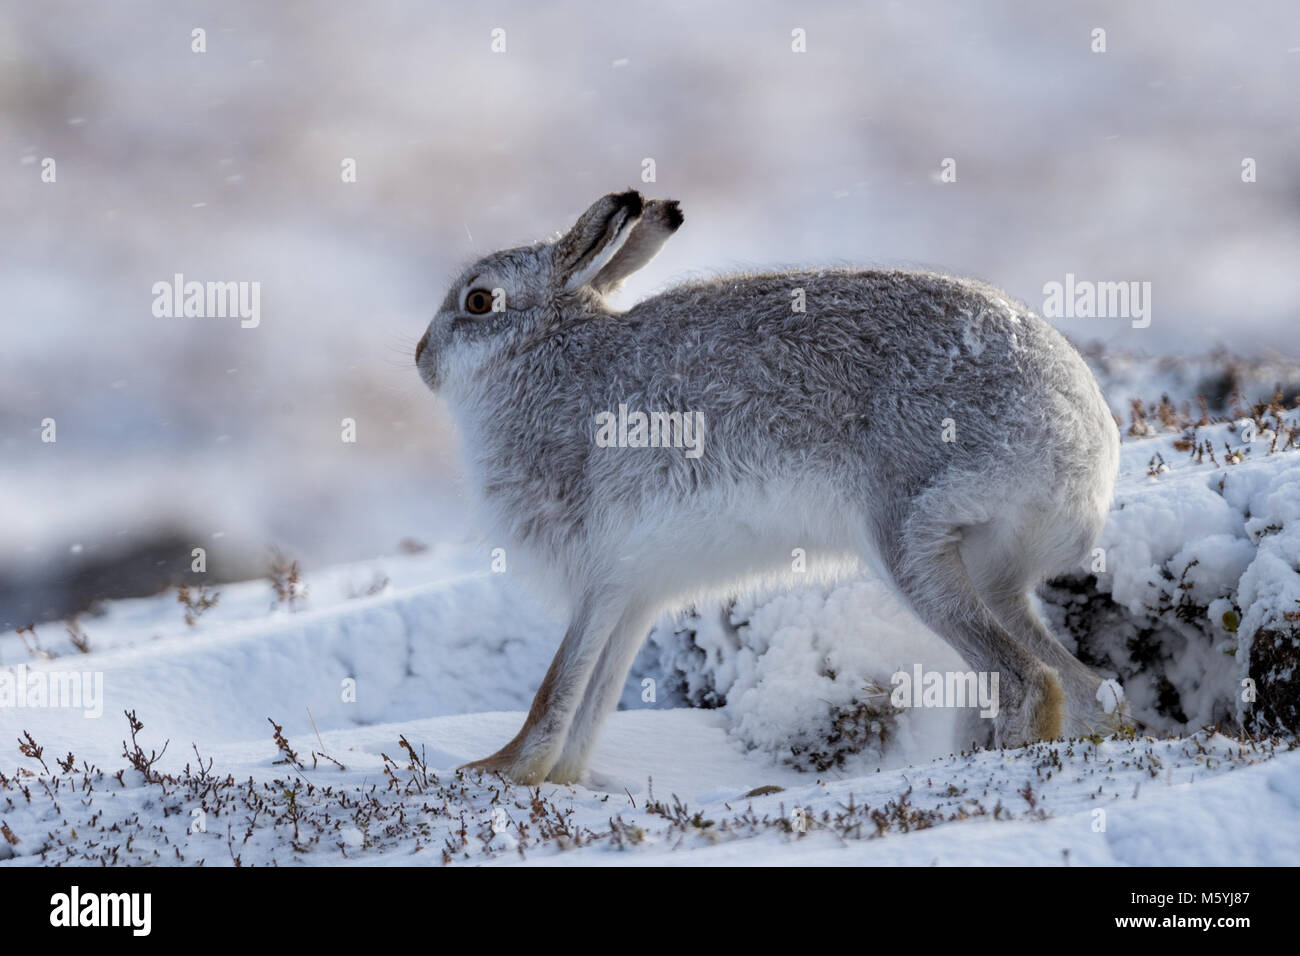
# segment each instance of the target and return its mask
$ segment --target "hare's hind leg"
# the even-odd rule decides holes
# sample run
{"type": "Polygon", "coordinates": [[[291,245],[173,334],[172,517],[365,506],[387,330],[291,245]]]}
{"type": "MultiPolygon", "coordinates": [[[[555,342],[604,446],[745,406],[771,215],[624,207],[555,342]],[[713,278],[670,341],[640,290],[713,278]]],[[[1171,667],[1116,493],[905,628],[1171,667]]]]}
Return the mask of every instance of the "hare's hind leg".
{"type": "Polygon", "coordinates": [[[551,770],[548,779],[558,783],[575,783],[585,770],[601,726],[608,714],[614,710],[632,664],[654,621],[654,613],[647,603],[633,602],[627,607],[600,654],[581,704],[570,726],[560,758],[551,770]]]}
{"type": "Polygon", "coordinates": [[[991,592],[986,599],[999,620],[1020,642],[1057,671],[1061,678],[1066,696],[1066,717],[1064,731],[1070,735],[1117,732],[1126,721],[1122,706],[1107,714],[1098,699],[1102,678],[1068,651],[1036,615],[1025,592],[991,592]]]}
{"type": "Polygon", "coordinates": [[[1071,654],[1034,612],[1027,592],[1055,568],[1076,568],[1086,551],[1078,542],[1090,543],[1095,537],[1095,529],[1085,528],[1072,535],[1068,518],[1062,515],[1054,522],[1030,522],[1019,530],[1001,531],[990,528],[977,529],[964,538],[961,551],[979,594],[1003,626],[1027,649],[1057,671],[1066,693],[1066,732],[1073,734],[1117,730],[1123,717],[1119,712],[1107,715],[1096,698],[1103,678],[1071,654]]]}
{"type": "Polygon", "coordinates": [[[894,534],[887,535],[882,554],[896,584],[923,622],[948,642],[974,670],[998,674],[999,711],[994,720],[994,741],[1001,746],[1016,746],[1037,740],[1055,738],[1062,733],[1065,698],[1057,673],[1014,639],[980,598],[959,553],[961,527],[928,519],[916,519],[907,522],[894,534]]]}
{"type": "Polygon", "coordinates": [[[571,724],[580,707],[598,660],[623,611],[623,605],[590,592],[580,602],[563,640],[538,690],[523,726],[514,738],[492,756],[464,765],[461,769],[500,773],[519,783],[535,785],[544,781],[561,754],[571,724]]]}

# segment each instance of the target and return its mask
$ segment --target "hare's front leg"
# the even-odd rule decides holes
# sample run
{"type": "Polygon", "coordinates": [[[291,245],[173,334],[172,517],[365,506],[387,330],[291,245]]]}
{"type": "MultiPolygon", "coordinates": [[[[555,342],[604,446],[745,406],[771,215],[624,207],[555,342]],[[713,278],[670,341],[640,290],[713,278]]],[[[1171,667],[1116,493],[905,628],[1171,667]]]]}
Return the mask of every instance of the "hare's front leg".
{"type": "Polygon", "coordinates": [[[585,770],[603,721],[616,706],[629,670],[653,623],[655,614],[648,603],[634,602],[628,606],[602,651],[577,714],[570,727],[560,758],[551,770],[548,779],[558,783],[575,783],[585,770]]]}
{"type": "Polygon", "coordinates": [[[499,773],[519,783],[535,785],[544,781],[561,754],[571,725],[580,706],[595,666],[620,616],[620,605],[589,594],[582,600],[535,697],[523,726],[513,739],[492,756],[464,765],[460,769],[499,773]]]}

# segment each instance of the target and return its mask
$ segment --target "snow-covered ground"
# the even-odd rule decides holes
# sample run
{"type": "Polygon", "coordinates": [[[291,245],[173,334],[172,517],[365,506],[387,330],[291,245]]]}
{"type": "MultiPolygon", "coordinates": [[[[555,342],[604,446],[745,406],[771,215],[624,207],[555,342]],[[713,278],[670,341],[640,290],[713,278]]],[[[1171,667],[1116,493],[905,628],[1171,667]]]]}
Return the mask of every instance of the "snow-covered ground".
{"type": "Polygon", "coordinates": [[[0,820],[0,866],[65,862],[251,864],[423,863],[746,864],[1300,864],[1300,753],[1294,750],[1294,675],[1294,610],[1300,597],[1300,454],[1293,445],[1294,410],[1202,425],[1150,410],[1146,425],[1126,423],[1121,482],[1102,542],[1103,568],[1084,569],[1076,586],[1046,589],[1039,606],[1068,643],[1067,621],[1109,594],[1112,617],[1083,623],[1080,651],[1123,680],[1140,732],[992,751],[973,748],[969,713],[945,709],[893,710],[878,692],[899,668],[963,669],[953,653],[871,579],[750,597],[724,608],[698,608],[655,628],[598,746],[585,785],[524,788],[458,774],[455,766],[490,752],[515,733],[564,627],[510,575],[490,571],[490,550],[471,541],[309,573],[281,601],[267,579],[220,587],[215,606],[188,611],[175,593],[108,604],[101,615],[0,638],[0,820]],[[82,695],[63,707],[39,696],[75,675],[82,695]],[[1278,649],[1262,669],[1251,663],[1264,634],[1278,649]],[[1257,681],[1257,701],[1244,701],[1243,679],[1257,681]]]}

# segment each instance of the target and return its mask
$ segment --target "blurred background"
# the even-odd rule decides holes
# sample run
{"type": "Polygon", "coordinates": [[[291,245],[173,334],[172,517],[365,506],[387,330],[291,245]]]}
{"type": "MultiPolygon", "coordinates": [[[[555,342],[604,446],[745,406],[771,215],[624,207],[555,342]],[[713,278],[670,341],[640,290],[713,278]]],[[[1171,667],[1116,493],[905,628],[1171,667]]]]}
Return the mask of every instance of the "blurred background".
{"type": "Polygon", "coordinates": [[[473,533],[448,417],[415,376],[411,352],[449,281],[474,255],[564,229],[600,193],[628,187],[681,200],[688,224],[621,296],[626,304],[677,279],[733,269],[802,265],[922,266],[984,278],[1041,310],[1044,284],[1066,278],[1152,283],[1152,324],[1143,330],[1116,318],[1056,321],[1089,354],[1118,410],[1146,368],[1195,390],[1231,390],[1219,371],[1240,360],[1261,379],[1295,386],[1300,268],[1300,5],[1280,2],[661,3],[431,4],[416,2],[0,2],[0,630],[78,612],[99,598],[155,592],[189,568],[191,547],[207,548],[210,581],[263,575],[271,545],[311,566],[413,549],[473,533]],[[261,282],[261,325],[245,330],[236,319],[154,317],[152,285],[178,273],[190,280],[261,282]],[[341,419],[356,419],[357,443],[340,441],[341,419]],[[940,182],[943,159],[956,160],[956,182],[940,182]],[[1257,182],[1242,183],[1244,158],[1255,159],[1257,182]],[[57,422],[57,442],[41,441],[45,418],[57,422]],[[356,183],[342,181],[343,160],[356,160],[356,183]],[[806,53],[792,52],[792,30],[805,31],[806,53]],[[192,52],[194,29],[205,30],[206,53],[192,52]],[[1106,53],[1093,52],[1095,28],[1105,29],[1106,53]],[[41,181],[46,158],[55,160],[56,181],[41,181]],[[641,181],[645,159],[654,159],[655,183],[641,181]]]}

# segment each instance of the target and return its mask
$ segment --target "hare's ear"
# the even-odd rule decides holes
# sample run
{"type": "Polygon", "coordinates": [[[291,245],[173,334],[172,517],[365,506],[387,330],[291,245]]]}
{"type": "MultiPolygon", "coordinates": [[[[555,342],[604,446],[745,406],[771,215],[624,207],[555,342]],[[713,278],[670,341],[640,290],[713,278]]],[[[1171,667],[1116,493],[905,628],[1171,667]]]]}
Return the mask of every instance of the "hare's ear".
{"type": "Polygon", "coordinates": [[[613,291],[630,275],[647,265],[658,253],[669,237],[682,225],[684,219],[676,200],[652,200],[645,203],[641,219],[636,223],[627,239],[611,259],[596,275],[590,284],[600,293],[607,294],[613,291]]]}
{"type": "Polygon", "coordinates": [[[596,201],[579,219],[569,232],[556,242],[554,249],[554,282],[567,290],[576,289],[588,283],[606,266],[627,240],[642,213],[643,201],[638,191],[630,190],[623,193],[611,193],[596,201]]]}

